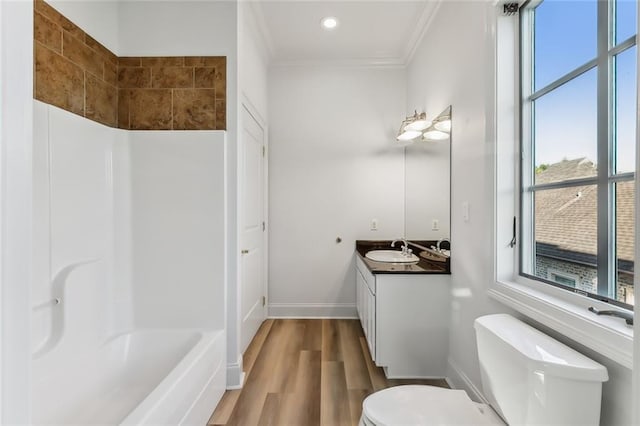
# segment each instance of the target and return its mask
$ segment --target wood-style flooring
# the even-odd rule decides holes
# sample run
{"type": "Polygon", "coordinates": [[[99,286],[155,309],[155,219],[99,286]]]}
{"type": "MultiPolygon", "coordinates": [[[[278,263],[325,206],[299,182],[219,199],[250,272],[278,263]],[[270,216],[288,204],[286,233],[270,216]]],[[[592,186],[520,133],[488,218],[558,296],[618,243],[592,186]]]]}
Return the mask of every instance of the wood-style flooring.
{"type": "Polygon", "coordinates": [[[447,387],[445,380],[387,380],[381,368],[376,367],[372,360],[358,320],[316,320],[278,319],[264,321],[243,357],[246,376],[243,389],[227,391],[209,421],[208,425],[245,426],[261,425],[326,426],[357,425],[361,414],[362,402],[366,396],[378,390],[402,384],[426,384],[447,387]]]}

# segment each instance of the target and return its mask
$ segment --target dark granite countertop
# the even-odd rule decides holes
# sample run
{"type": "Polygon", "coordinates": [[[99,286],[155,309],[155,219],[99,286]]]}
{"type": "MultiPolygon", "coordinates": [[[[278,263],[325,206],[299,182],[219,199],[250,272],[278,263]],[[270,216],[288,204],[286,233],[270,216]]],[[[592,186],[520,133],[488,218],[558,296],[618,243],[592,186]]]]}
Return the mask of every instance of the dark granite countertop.
{"type": "MultiPolygon", "coordinates": [[[[373,250],[394,250],[391,246],[391,240],[356,240],[356,252],[364,262],[370,271],[375,274],[450,274],[450,257],[443,261],[438,261],[439,256],[425,250],[425,249],[436,245],[437,241],[409,241],[409,246],[420,260],[417,263],[409,264],[381,262],[373,261],[365,257],[367,252],[373,250]]],[[[400,250],[401,244],[396,244],[396,249],[400,250]]]]}

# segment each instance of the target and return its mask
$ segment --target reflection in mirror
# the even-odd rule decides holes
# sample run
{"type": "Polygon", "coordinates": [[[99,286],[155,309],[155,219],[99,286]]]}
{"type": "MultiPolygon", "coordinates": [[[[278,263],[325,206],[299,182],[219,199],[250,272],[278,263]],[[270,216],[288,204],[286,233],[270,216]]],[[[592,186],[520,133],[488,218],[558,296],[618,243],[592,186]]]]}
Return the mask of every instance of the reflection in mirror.
{"type": "Polygon", "coordinates": [[[414,241],[437,240],[444,238],[450,238],[450,173],[451,151],[451,105],[433,120],[432,126],[425,130],[422,138],[416,139],[414,143],[405,147],[405,235],[408,240],[414,241]]]}

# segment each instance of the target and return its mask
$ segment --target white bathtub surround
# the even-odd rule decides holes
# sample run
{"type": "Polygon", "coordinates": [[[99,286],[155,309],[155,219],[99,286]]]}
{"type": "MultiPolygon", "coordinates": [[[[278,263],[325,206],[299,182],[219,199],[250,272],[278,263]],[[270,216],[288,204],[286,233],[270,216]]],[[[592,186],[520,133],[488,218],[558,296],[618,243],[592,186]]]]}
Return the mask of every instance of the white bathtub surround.
{"type": "Polygon", "coordinates": [[[227,56],[227,122],[226,139],[228,143],[225,162],[227,193],[226,214],[228,226],[226,266],[228,287],[227,332],[230,383],[240,385],[241,364],[233,364],[241,358],[239,328],[240,317],[239,302],[235,295],[240,293],[240,285],[237,272],[238,265],[237,224],[238,210],[236,189],[238,164],[237,145],[238,112],[241,107],[240,99],[247,99],[260,110],[261,115],[266,119],[266,65],[260,56],[264,47],[256,37],[256,25],[245,23],[244,18],[240,16],[241,2],[229,1],[164,1],[148,2],[126,1],[84,1],[52,0],[52,4],[89,34],[119,56],[227,56]],[[238,66],[242,55],[242,69],[238,66]]]}
{"type": "Polygon", "coordinates": [[[130,132],[110,128],[34,100],[35,120],[34,160],[37,167],[34,177],[35,237],[37,244],[32,292],[32,418],[35,424],[204,424],[224,392],[226,384],[225,287],[225,133],[220,131],[152,132],[130,132]]]}
{"type": "Polygon", "coordinates": [[[145,328],[223,328],[225,303],[224,285],[225,253],[224,249],[226,224],[225,213],[225,151],[224,132],[208,131],[142,131],[129,133],[131,166],[132,283],[134,325],[145,328]]]}
{"type": "Polygon", "coordinates": [[[38,378],[33,385],[34,424],[114,424],[147,425],[205,424],[211,414],[211,401],[219,399],[225,388],[224,332],[204,332],[156,329],[137,331],[113,336],[101,345],[88,352],[78,354],[57,369],[44,368],[40,359],[34,362],[34,375],[38,378]]]}

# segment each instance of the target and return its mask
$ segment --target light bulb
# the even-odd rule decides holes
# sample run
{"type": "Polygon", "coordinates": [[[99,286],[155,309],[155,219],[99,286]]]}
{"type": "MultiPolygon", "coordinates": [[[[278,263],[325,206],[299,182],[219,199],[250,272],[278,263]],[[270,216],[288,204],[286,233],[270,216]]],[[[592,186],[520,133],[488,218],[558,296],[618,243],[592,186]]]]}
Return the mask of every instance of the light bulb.
{"type": "Polygon", "coordinates": [[[405,126],[405,130],[420,131],[426,129],[431,126],[432,122],[427,120],[417,120],[415,121],[410,123],[405,126]]]}
{"type": "Polygon", "coordinates": [[[335,29],[338,25],[338,21],[337,18],[333,17],[326,17],[321,20],[321,24],[324,29],[327,30],[331,30],[335,29]]]}
{"type": "Polygon", "coordinates": [[[436,129],[443,132],[449,133],[451,130],[452,124],[450,119],[446,119],[446,120],[436,122],[434,125],[435,129],[436,129]]]}
{"type": "Polygon", "coordinates": [[[397,136],[397,140],[402,141],[406,141],[414,139],[420,136],[421,132],[420,131],[408,130],[404,130],[404,132],[397,136]]]}
{"type": "Polygon", "coordinates": [[[432,130],[425,132],[423,135],[423,140],[444,140],[449,138],[449,134],[446,133],[438,130],[432,130]]]}

